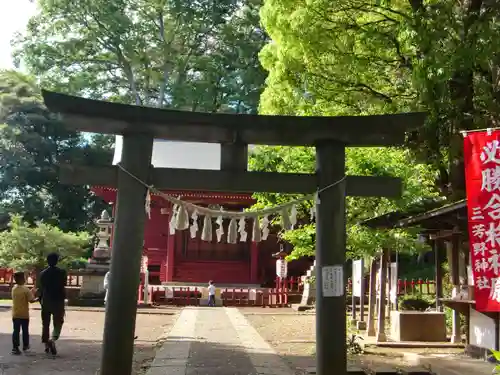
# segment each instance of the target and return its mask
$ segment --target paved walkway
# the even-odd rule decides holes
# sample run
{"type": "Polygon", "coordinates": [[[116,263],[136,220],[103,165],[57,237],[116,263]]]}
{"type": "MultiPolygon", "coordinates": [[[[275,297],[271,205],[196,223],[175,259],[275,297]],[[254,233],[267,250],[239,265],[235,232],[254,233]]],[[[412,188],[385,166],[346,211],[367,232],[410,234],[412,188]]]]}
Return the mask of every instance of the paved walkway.
{"type": "Polygon", "coordinates": [[[169,333],[167,340],[157,353],[156,357],[147,375],[258,375],[262,374],[271,375],[290,375],[294,373],[249,323],[245,317],[235,308],[188,307],[183,310],[174,326],[169,333]]]}
{"type": "MultiPolygon", "coordinates": [[[[99,367],[104,323],[104,313],[81,311],[68,311],[63,328],[61,339],[58,344],[59,353],[55,359],[51,356],[47,356],[44,352],[44,347],[41,343],[41,321],[39,311],[32,311],[30,325],[32,351],[19,356],[14,356],[10,354],[12,347],[11,335],[12,331],[12,318],[10,310],[0,309],[0,375],[95,375],[99,367]]],[[[172,315],[159,314],[151,315],[142,314],[137,316],[136,333],[138,338],[135,342],[134,368],[137,374],[141,369],[143,364],[151,358],[155,353],[156,340],[175,323],[178,311],[172,311],[172,315]]]]}
{"type": "Polygon", "coordinates": [[[495,366],[485,361],[470,358],[462,354],[452,355],[441,354],[427,355],[422,355],[406,354],[405,357],[411,362],[430,369],[435,373],[441,375],[490,375],[495,366]]]}

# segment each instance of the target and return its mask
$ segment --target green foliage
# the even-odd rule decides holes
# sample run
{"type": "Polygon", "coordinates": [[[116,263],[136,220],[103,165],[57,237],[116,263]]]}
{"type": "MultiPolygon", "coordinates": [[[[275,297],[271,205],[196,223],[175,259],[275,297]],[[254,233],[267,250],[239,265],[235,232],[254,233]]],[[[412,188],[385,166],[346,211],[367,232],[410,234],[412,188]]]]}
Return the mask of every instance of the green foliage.
{"type": "Polygon", "coordinates": [[[17,215],[11,217],[9,229],[0,233],[0,266],[13,268],[19,270],[40,270],[46,266],[46,256],[52,252],[57,252],[61,258],[60,263],[62,267],[68,267],[78,261],[84,254],[90,242],[90,237],[88,233],[84,232],[75,233],[62,231],[58,228],[48,224],[42,223],[32,226],[28,223],[22,220],[21,216],[17,215]]]}
{"type": "MultiPolygon", "coordinates": [[[[434,188],[434,179],[435,173],[432,169],[420,164],[416,164],[409,151],[393,148],[352,148],[347,150],[347,174],[354,175],[393,176],[402,178],[404,187],[402,198],[395,200],[380,198],[347,197],[347,258],[359,258],[374,254],[385,247],[402,252],[416,252],[424,249],[424,245],[416,243],[418,229],[381,231],[371,229],[359,224],[364,220],[398,209],[404,209],[420,201],[437,197],[437,193],[434,188]]],[[[250,155],[250,166],[251,170],[279,172],[313,173],[315,166],[314,149],[305,147],[258,146],[250,155]]],[[[288,259],[295,259],[305,256],[313,256],[315,248],[315,224],[310,221],[309,214],[312,202],[305,201],[298,209],[300,228],[282,233],[282,238],[294,245],[294,250],[288,259]]],[[[258,200],[257,206],[261,208],[290,201],[298,196],[259,193],[255,195],[258,200]]]]}
{"type": "Polygon", "coordinates": [[[495,351],[497,350],[490,349],[491,355],[489,359],[492,362],[496,364],[496,365],[492,373],[493,374],[495,375],[500,374],[500,351],[495,351]]]}
{"type": "Polygon", "coordinates": [[[424,311],[433,306],[433,304],[436,302],[431,300],[428,296],[424,295],[417,294],[413,295],[406,295],[401,298],[398,303],[399,310],[404,311],[424,311]]]}
{"type": "Polygon", "coordinates": [[[114,101],[185,110],[215,112],[255,112],[266,74],[258,60],[257,53],[268,40],[259,23],[260,0],[201,2],[162,0],[82,0],[77,2],[69,0],[39,0],[40,12],[30,20],[27,31],[17,37],[17,59],[25,64],[29,70],[40,78],[44,85],[58,91],[114,101]]]}
{"type": "Polygon", "coordinates": [[[108,136],[92,136],[85,138],[73,131],[66,130],[57,116],[49,112],[42,103],[39,90],[32,77],[13,71],[2,71],[0,75],[0,127],[0,213],[20,213],[31,223],[42,220],[47,223],[56,224],[63,230],[81,230],[92,226],[92,221],[104,207],[103,203],[92,195],[88,187],[80,186],[64,186],[59,183],[57,164],[70,162],[91,164],[110,163],[112,155],[108,136]]]}
{"type": "Polygon", "coordinates": [[[427,279],[432,280],[435,276],[435,264],[432,262],[424,262],[422,258],[417,256],[404,254],[399,254],[398,261],[398,278],[403,279],[411,280],[412,279],[427,279]]]}
{"type": "Polygon", "coordinates": [[[348,356],[349,355],[356,355],[363,354],[364,350],[359,341],[364,340],[362,336],[360,335],[355,334],[351,334],[347,336],[347,338],[346,347],[348,356]]]}
{"type": "Polygon", "coordinates": [[[500,7],[499,3],[482,1],[457,2],[452,0],[413,1],[325,0],[303,1],[279,0],[266,0],[261,10],[262,23],[272,40],[261,52],[260,59],[265,69],[269,71],[266,88],[261,98],[260,108],[263,113],[314,115],[338,115],[388,113],[418,110],[425,110],[429,114],[425,126],[408,136],[408,144],[421,161],[431,164],[439,173],[437,182],[443,193],[453,198],[464,195],[461,129],[471,129],[497,125],[500,108],[500,91],[497,80],[497,68],[500,57],[500,42],[497,36],[500,30],[500,22],[497,16],[500,7]]]}

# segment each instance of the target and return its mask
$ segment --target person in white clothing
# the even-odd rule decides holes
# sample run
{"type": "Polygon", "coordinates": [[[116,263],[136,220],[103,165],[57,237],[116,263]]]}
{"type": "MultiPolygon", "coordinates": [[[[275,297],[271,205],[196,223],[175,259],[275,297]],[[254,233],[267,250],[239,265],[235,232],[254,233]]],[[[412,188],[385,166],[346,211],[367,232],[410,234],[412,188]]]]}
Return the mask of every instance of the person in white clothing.
{"type": "Polygon", "coordinates": [[[106,304],[108,296],[109,285],[110,277],[110,271],[108,271],[105,276],[104,278],[104,282],[105,296],[104,303],[106,304]]]}
{"type": "MultiPolygon", "coordinates": [[[[111,274],[109,270],[104,277],[104,283],[103,281],[105,292],[105,296],[104,303],[106,304],[108,297],[109,285],[111,274]]],[[[138,337],[139,336],[134,336],[134,340],[136,340],[138,337]]]]}
{"type": "Polygon", "coordinates": [[[214,285],[212,280],[209,281],[208,290],[209,297],[208,302],[208,306],[213,307],[215,307],[215,299],[216,289],[214,285]]]}

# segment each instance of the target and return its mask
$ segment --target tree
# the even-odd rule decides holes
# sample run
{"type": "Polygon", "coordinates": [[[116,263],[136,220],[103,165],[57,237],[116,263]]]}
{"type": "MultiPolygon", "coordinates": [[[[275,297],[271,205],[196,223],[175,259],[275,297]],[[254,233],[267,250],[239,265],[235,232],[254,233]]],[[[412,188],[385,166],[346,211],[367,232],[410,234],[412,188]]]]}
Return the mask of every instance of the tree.
{"type": "Polygon", "coordinates": [[[50,113],[43,105],[38,88],[31,77],[12,71],[5,71],[0,74],[0,213],[20,213],[30,224],[41,220],[45,222],[58,225],[62,230],[81,230],[91,226],[94,219],[103,210],[103,203],[91,194],[88,187],[63,186],[59,183],[57,163],[85,161],[92,164],[111,163],[111,150],[104,137],[90,136],[88,140],[75,132],[66,130],[56,115],[50,113]]]}
{"type": "Polygon", "coordinates": [[[260,0],[234,0],[191,2],[172,0],[119,0],[110,2],[105,0],[67,0],[49,1],[39,0],[40,13],[31,19],[25,34],[18,36],[17,43],[19,47],[17,57],[48,87],[61,92],[141,105],[203,111],[255,112],[265,76],[256,54],[269,39],[259,26],[260,0]]]}
{"type": "MultiPolygon", "coordinates": [[[[84,0],[80,1],[64,0],[53,1],[39,0],[40,13],[31,19],[26,31],[16,39],[16,61],[23,64],[37,78],[43,87],[62,92],[94,98],[142,105],[213,112],[255,112],[266,74],[260,65],[257,53],[268,40],[259,23],[260,0],[201,2],[182,2],[174,0],[132,0],[124,1],[84,0]]],[[[103,208],[90,194],[87,187],[60,186],[55,175],[42,174],[43,184],[27,183],[33,200],[32,217],[25,215],[32,222],[42,219],[52,223],[60,222],[64,229],[75,230],[81,228],[82,223],[89,223],[103,208]],[[47,191],[56,201],[39,196],[47,191]],[[64,207],[68,207],[65,214],[60,214],[64,207]]],[[[87,164],[109,164],[110,138],[97,135],[82,137],[68,131],[74,139],[73,144],[48,141],[54,151],[68,146],[69,158],[74,164],[85,160],[87,164]]],[[[15,195],[17,187],[10,178],[7,211],[19,213],[26,204],[27,193],[19,200],[15,195]]],[[[56,116],[50,118],[52,130],[59,125],[56,116]]],[[[13,134],[9,134],[9,144],[15,143],[13,134]]],[[[20,166],[11,175],[20,175],[20,166]]],[[[46,168],[52,171],[55,161],[46,168]]],[[[15,158],[10,158],[13,165],[17,165],[15,158]]],[[[56,162],[66,161],[60,156],[56,162]]],[[[27,165],[31,162],[27,154],[27,165]]]]}
{"type": "Polygon", "coordinates": [[[465,1],[381,0],[342,0],[333,2],[324,0],[301,2],[286,0],[266,0],[261,12],[262,21],[273,42],[268,44],[261,53],[261,61],[269,73],[266,89],[262,95],[261,110],[265,113],[295,113],[307,115],[322,115],[386,113],[414,110],[424,110],[429,114],[425,126],[408,136],[408,144],[420,161],[430,164],[439,174],[436,182],[442,193],[452,200],[464,197],[464,187],[461,130],[495,126],[498,117],[500,100],[497,70],[500,56],[500,42],[497,37],[500,25],[497,16],[500,6],[497,2],[478,0],[465,1]]]}
{"type": "Polygon", "coordinates": [[[0,266],[12,268],[19,270],[41,271],[46,265],[46,256],[52,252],[57,252],[60,256],[60,266],[67,268],[85,254],[86,250],[90,243],[90,236],[85,232],[64,232],[54,226],[42,223],[38,223],[34,227],[25,221],[23,221],[21,216],[15,215],[10,218],[9,230],[0,232],[0,266]]]}
{"type": "MultiPolygon", "coordinates": [[[[424,246],[417,243],[417,230],[395,230],[385,231],[373,230],[361,225],[360,222],[375,216],[399,209],[403,209],[428,199],[435,199],[438,195],[434,185],[435,171],[422,164],[415,164],[410,151],[394,148],[351,148],[346,151],[346,172],[351,175],[388,176],[402,177],[404,187],[401,199],[391,200],[386,198],[362,197],[347,197],[347,258],[358,258],[373,254],[383,248],[390,248],[395,251],[411,252],[421,250],[424,246]]],[[[313,173],[315,168],[315,156],[313,148],[301,147],[259,146],[251,155],[251,166],[252,170],[280,172],[313,173]]],[[[315,251],[315,224],[309,219],[309,212],[313,202],[305,202],[298,208],[300,228],[282,233],[282,237],[294,246],[290,259],[295,259],[305,256],[313,256],[315,251]]],[[[257,194],[258,206],[263,207],[287,202],[295,197],[276,194],[257,194]]]]}

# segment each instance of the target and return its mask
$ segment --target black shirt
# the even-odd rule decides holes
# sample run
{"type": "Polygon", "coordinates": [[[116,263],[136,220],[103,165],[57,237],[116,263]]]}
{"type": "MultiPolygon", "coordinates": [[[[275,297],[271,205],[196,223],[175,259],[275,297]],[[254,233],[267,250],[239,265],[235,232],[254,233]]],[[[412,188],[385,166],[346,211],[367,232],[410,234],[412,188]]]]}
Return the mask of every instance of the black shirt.
{"type": "Polygon", "coordinates": [[[59,305],[60,303],[64,304],[66,296],[65,288],[67,281],[67,275],[66,271],[56,266],[53,267],[49,266],[41,272],[39,277],[40,283],[39,282],[41,302],[42,306],[47,305],[59,305]]]}

